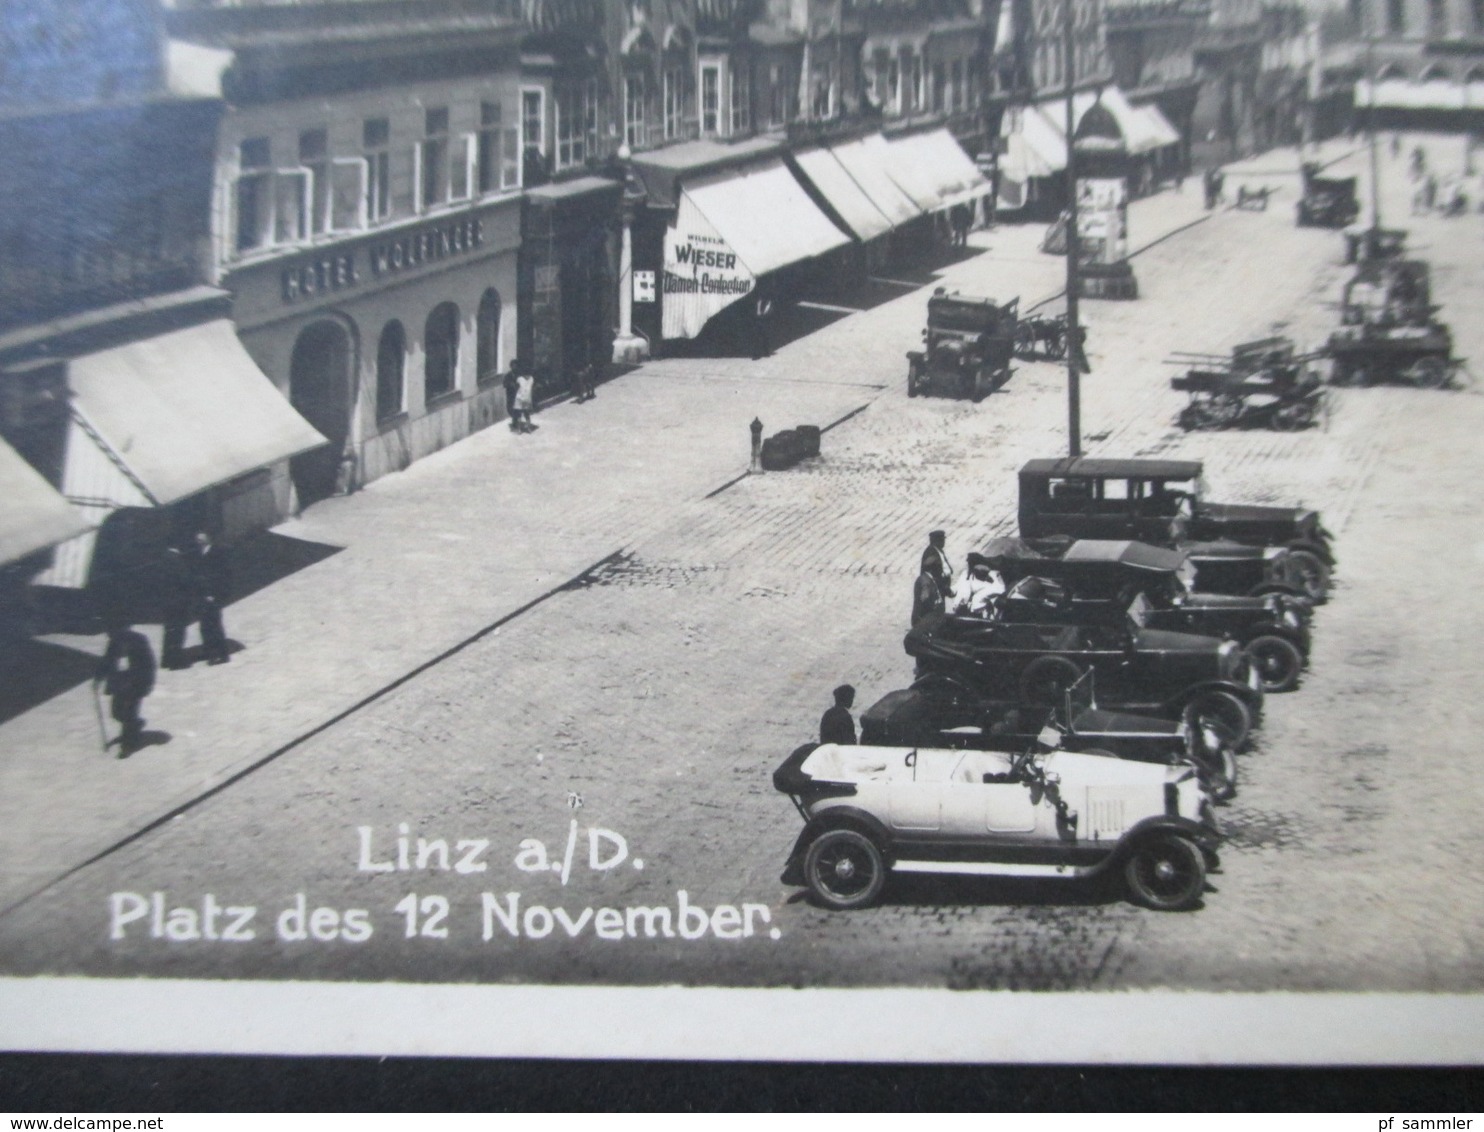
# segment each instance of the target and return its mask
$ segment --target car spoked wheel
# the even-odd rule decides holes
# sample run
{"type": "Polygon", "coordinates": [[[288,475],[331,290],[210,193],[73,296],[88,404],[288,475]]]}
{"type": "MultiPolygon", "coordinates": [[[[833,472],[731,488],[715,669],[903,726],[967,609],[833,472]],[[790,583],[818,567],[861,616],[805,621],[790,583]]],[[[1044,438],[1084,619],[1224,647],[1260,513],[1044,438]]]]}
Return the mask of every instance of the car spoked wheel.
{"type": "Polygon", "coordinates": [[[1245,652],[1258,674],[1265,692],[1274,693],[1290,691],[1297,685],[1303,664],[1302,654],[1294,644],[1285,638],[1269,635],[1254,638],[1246,647],[1245,652]]]}
{"type": "Polygon", "coordinates": [[[811,891],[820,902],[833,909],[852,909],[868,906],[879,896],[885,877],[885,864],[880,850],[871,839],[854,830],[838,829],[825,832],[813,841],[807,851],[804,864],[805,879],[811,891]]]}
{"type": "Polygon", "coordinates": [[[1196,733],[1204,733],[1208,731],[1219,739],[1221,746],[1234,751],[1239,749],[1249,736],[1252,724],[1252,715],[1246,705],[1232,693],[1217,689],[1212,689],[1200,693],[1191,699],[1184,709],[1185,719],[1196,733]]]}
{"type": "Polygon", "coordinates": [[[1315,554],[1306,550],[1289,550],[1283,567],[1285,579],[1316,603],[1324,600],[1327,595],[1330,577],[1329,567],[1315,554]]]}
{"type": "Polygon", "coordinates": [[[1026,702],[1037,705],[1059,705],[1067,690],[1083,675],[1077,666],[1063,657],[1041,657],[1032,662],[1024,671],[1020,683],[1021,698],[1026,702]]]}
{"type": "Polygon", "coordinates": [[[1198,847],[1187,838],[1171,833],[1160,833],[1145,838],[1132,848],[1125,867],[1125,879],[1133,899],[1144,906],[1161,911],[1177,911],[1190,908],[1198,902],[1205,887],[1206,870],[1204,856],[1198,847]]]}

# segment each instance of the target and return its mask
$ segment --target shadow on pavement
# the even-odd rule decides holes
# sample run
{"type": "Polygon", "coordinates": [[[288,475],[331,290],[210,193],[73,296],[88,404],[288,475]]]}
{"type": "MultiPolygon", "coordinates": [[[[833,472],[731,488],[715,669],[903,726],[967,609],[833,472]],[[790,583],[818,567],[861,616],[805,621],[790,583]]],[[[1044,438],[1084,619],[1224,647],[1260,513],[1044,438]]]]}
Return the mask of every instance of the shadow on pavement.
{"type": "Polygon", "coordinates": [[[96,669],[98,658],[92,654],[58,644],[35,640],[9,642],[0,654],[0,723],[11,720],[36,706],[89,680],[96,669]]]}
{"type": "Polygon", "coordinates": [[[232,589],[231,602],[240,600],[293,574],[310,567],[342,551],[343,547],[293,537],[270,531],[254,533],[231,547],[232,589]]]}

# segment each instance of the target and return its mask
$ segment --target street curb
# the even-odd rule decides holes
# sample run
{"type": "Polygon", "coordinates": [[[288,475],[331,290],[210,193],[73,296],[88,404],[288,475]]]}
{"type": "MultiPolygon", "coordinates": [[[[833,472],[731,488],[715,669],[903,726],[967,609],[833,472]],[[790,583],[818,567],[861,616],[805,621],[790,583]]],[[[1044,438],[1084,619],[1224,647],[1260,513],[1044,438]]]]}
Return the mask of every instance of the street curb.
{"type": "Polygon", "coordinates": [[[45,882],[39,887],[0,909],[0,918],[7,916],[57,884],[144,837],[285,754],[340,723],[555,596],[581,588],[586,580],[603,568],[621,560],[629,548],[620,547],[573,576],[486,625],[290,740],[229,774],[226,778],[181,802],[139,828],[45,882]]]}

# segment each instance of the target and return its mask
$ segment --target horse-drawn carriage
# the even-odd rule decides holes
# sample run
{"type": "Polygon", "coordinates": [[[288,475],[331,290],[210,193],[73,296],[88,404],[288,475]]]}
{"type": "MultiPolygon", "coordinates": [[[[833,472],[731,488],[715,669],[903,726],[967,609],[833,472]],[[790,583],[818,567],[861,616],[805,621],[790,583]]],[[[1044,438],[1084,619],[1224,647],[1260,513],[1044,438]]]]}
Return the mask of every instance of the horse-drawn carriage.
{"type": "Polygon", "coordinates": [[[1428,264],[1419,260],[1381,259],[1361,263],[1342,293],[1341,327],[1330,336],[1325,353],[1332,359],[1331,382],[1338,385],[1371,384],[1381,381],[1400,381],[1424,388],[1442,388],[1450,383],[1462,362],[1453,357],[1451,333],[1447,325],[1434,318],[1439,308],[1431,302],[1428,264]]]}
{"type": "Polygon", "coordinates": [[[1274,337],[1236,345],[1229,357],[1179,352],[1172,362],[1190,366],[1184,375],[1170,379],[1173,390],[1188,392],[1189,400],[1177,421],[1186,430],[1206,430],[1239,427],[1295,431],[1316,423],[1323,410],[1323,384],[1307,364],[1309,357],[1296,355],[1292,341],[1286,338],[1274,337]]]}
{"type": "Polygon", "coordinates": [[[1235,206],[1238,210],[1259,211],[1266,211],[1270,198],[1277,190],[1270,186],[1253,186],[1241,185],[1238,190],[1235,206]]]}
{"type": "MultiPolygon", "coordinates": [[[[1040,355],[1052,360],[1059,360],[1066,357],[1071,339],[1068,329],[1067,315],[1063,314],[1054,316],[1033,315],[1017,320],[1014,354],[1017,358],[1030,359],[1040,355]]],[[[1077,343],[1085,348],[1086,338],[1086,326],[1079,326],[1077,332],[1077,343]]]]}
{"type": "Polygon", "coordinates": [[[939,289],[929,300],[923,350],[908,351],[908,396],[913,397],[930,390],[948,389],[977,401],[1007,381],[1017,338],[1018,298],[1002,304],[987,298],[951,293],[939,289]]]}

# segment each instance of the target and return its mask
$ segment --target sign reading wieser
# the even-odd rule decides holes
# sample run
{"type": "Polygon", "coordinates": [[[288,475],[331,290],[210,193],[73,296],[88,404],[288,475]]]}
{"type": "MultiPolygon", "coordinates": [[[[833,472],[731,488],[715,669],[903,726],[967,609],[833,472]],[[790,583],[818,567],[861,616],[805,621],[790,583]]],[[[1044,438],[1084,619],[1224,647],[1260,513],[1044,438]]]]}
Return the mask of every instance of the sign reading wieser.
{"type": "Polygon", "coordinates": [[[698,209],[688,194],[682,193],[675,225],[665,232],[662,319],[662,333],[665,338],[691,338],[698,334],[707,321],[724,308],[751,292],[755,284],[755,276],[698,209]]]}

